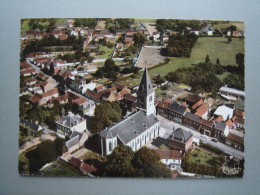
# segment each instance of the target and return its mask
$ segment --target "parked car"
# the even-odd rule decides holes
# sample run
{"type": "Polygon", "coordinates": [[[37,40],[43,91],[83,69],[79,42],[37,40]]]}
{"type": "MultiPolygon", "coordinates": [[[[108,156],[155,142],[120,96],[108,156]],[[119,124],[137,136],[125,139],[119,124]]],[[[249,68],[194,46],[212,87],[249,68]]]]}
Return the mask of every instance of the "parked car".
{"type": "Polygon", "coordinates": [[[207,139],[209,137],[206,135],[201,135],[202,138],[207,139]]]}
{"type": "Polygon", "coordinates": [[[212,138],[211,141],[215,142],[219,141],[215,138],[212,138]]]}

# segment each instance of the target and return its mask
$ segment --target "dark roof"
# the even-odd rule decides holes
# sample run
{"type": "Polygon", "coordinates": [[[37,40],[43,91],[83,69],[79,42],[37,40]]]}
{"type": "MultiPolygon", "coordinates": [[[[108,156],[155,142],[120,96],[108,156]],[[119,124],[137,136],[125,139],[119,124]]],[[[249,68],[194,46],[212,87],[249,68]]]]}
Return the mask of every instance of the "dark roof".
{"type": "Polygon", "coordinates": [[[84,119],[79,116],[80,115],[75,115],[71,113],[70,115],[70,113],[66,116],[64,116],[55,122],[57,123],[70,128],[75,126],[83,121],[84,119]]]}
{"type": "Polygon", "coordinates": [[[183,143],[185,143],[194,135],[189,131],[187,131],[180,128],[179,128],[175,130],[172,135],[172,139],[176,140],[183,143]]]}
{"type": "Polygon", "coordinates": [[[244,110],[245,106],[245,103],[243,99],[239,98],[237,98],[237,100],[235,102],[234,107],[241,110],[244,110]]]}
{"type": "Polygon", "coordinates": [[[126,119],[123,120],[117,124],[113,126],[109,127],[100,132],[101,137],[109,138],[116,137],[116,136],[125,144],[126,144],[133,139],[141,134],[155,124],[158,123],[158,119],[152,114],[148,116],[146,115],[144,111],[138,111],[126,119]]]}
{"type": "Polygon", "coordinates": [[[154,141],[153,139],[152,145],[157,146],[155,147],[160,147],[162,145],[167,145],[168,144],[168,140],[160,137],[157,137],[154,141]]]}
{"type": "Polygon", "coordinates": [[[75,136],[66,142],[65,144],[68,149],[74,146],[79,143],[80,138],[79,135],[77,135],[75,136]]]}
{"type": "Polygon", "coordinates": [[[201,117],[196,115],[189,112],[186,112],[184,115],[184,117],[189,119],[193,121],[200,122],[201,117]]]}
{"type": "Polygon", "coordinates": [[[170,105],[168,109],[176,112],[182,115],[185,113],[186,109],[186,107],[182,105],[178,104],[178,103],[173,101],[170,105]]]}
{"type": "Polygon", "coordinates": [[[137,91],[137,94],[143,95],[147,95],[145,96],[152,94],[154,92],[152,84],[149,77],[147,68],[145,68],[142,76],[141,81],[139,85],[139,87],[137,91]]]}
{"type": "Polygon", "coordinates": [[[219,130],[224,131],[226,126],[227,125],[223,122],[216,122],[215,128],[219,130]]]}
{"type": "Polygon", "coordinates": [[[40,126],[34,123],[32,123],[24,119],[20,118],[20,123],[21,123],[28,127],[32,130],[37,132],[38,131],[42,129],[40,126]]]}

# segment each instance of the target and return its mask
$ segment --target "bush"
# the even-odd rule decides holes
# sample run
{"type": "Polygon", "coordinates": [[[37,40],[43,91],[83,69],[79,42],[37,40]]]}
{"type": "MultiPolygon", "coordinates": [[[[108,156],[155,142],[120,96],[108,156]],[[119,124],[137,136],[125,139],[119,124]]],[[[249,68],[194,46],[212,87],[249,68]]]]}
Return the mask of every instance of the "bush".
{"type": "Polygon", "coordinates": [[[201,143],[200,146],[201,147],[213,152],[214,153],[219,154],[217,155],[222,155],[225,153],[223,151],[219,149],[208,144],[201,143]]]}

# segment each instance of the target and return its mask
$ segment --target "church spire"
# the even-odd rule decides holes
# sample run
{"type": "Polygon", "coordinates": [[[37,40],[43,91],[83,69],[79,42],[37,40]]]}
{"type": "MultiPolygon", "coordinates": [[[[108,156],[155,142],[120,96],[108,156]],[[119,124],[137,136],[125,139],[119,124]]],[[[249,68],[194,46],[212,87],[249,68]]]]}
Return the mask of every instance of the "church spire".
{"type": "Polygon", "coordinates": [[[153,87],[151,81],[149,77],[147,68],[145,67],[140,83],[138,90],[137,89],[137,94],[144,95],[148,96],[149,95],[153,93],[154,92],[153,87]]]}

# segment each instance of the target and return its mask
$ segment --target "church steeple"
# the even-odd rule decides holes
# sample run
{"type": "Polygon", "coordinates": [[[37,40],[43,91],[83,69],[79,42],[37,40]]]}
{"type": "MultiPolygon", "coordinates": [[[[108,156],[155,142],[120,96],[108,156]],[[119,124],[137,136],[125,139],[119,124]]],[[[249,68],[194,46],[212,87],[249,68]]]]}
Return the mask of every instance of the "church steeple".
{"type": "Polygon", "coordinates": [[[154,114],[154,115],[156,114],[156,110],[154,104],[154,97],[155,93],[153,89],[153,87],[151,81],[149,77],[147,68],[145,67],[140,83],[139,87],[137,91],[137,107],[140,109],[145,111],[147,115],[154,114]]]}

